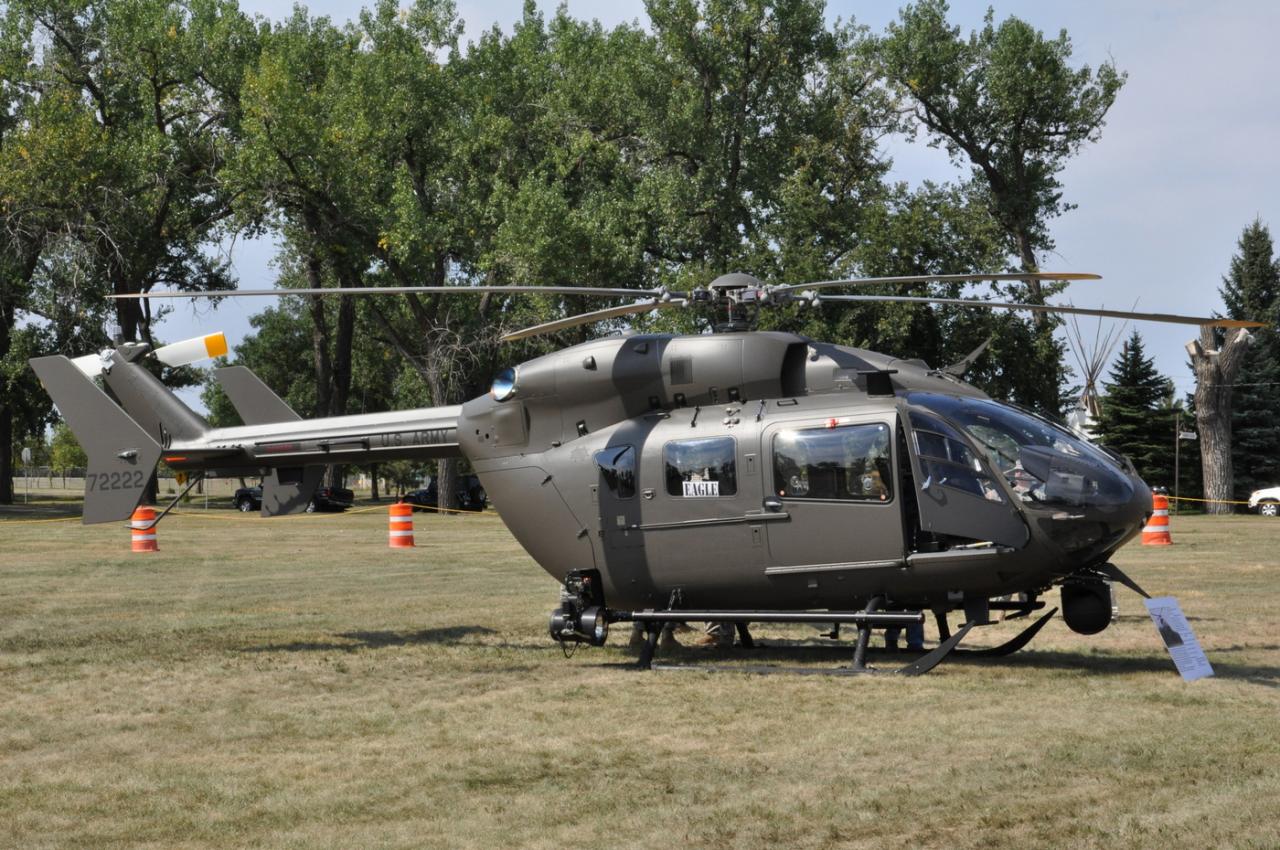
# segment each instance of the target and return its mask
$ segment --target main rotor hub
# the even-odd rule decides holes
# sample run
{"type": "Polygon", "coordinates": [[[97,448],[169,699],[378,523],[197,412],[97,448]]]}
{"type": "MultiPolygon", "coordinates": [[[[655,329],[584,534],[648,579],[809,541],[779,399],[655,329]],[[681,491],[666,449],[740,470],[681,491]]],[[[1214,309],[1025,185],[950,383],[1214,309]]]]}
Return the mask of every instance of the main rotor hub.
{"type": "Polygon", "coordinates": [[[749,274],[737,272],[719,276],[708,285],[711,289],[726,293],[730,291],[749,289],[764,289],[764,284],[759,279],[749,274]]]}
{"type": "Polygon", "coordinates": [[[768,290],[764,283],[752,275],[738,272],[722,275],[711,282],[706,289],[714,301],[725,308],[725,320],[712,326],[715,333],[738,332],[750,330],[754,324],[752,314],[748,307],[757,307],[768,300],[768,290]]]}

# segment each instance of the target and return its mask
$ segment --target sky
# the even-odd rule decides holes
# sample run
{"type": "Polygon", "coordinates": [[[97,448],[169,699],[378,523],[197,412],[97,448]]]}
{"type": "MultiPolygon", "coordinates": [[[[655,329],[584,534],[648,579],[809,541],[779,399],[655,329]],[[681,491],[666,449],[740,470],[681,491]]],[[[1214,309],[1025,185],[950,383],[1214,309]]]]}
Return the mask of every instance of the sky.
{"type": "MultiPolygon", "coordinates": [[[[1128,76],[1097,143],[1084,148],[1061,174],[1066,202],[1078,205],[1051,224],[1057,253],[1041,259],[1042,269],[1097,272],[1102,281],[1076,283],[1058,300],[1084,306],[1203,315],[1223,309],[1218,291],[1242,229],[1256,218],[1280,229],[1280,97],[1272,45],[1280,26],[1280,5],[1265,1],[1204,3],[1187,0],[1112,0],[1108,2],[974,2],[955,0],[949,18],[966,32],[981,26],[988,5],[993,5],[997,21],[1014,14],[1051,36],[1066,28],[1074,46],[1073,63],[1096,67],[1110,58],[1128,76]]],[[[233,348],[251,330],[246,317],[264,307],[259,299],[227,299],[216,311],[204,305],[178,307],[159,328],[161,338],[172,341],[222,329],[233,348]]],[[[1144,323],[1138,326],[1160,371],[1173,379],[1180,394],[1194,388],[1183,345],[1197,333],[1193,327],[1144,323]]],[[[912,183],[953,178],[960,173],[943,151],[899,138],[887,147],[894,163],[891,177],[912,183]]],[[[456,8],[466,24],[463,45],[496,23],[508,32],[521,15],[521,0],[461,0],[456,8]]],[[[276,278],[269,263],[276,249],[270,240],[237,241],[230,256],[243,288],[271,286],[276,278]]],[[[610,25],[647,20],[641,0],[572,0],[566,4],[571,15],[610,25]]],[[[896,16],[900,3],[859,3],[835,1],[827,6],[828,19],[852,20],[881,32],[896,16]]],[[[288,0],[241,0],[244,11],[277,20],[291,13],[288,0]]],[[[317,0],[309,10],[343,22],[358,12],[359,4],[317,0]]],[[[542,0],[537,4],[549,17],[558,4],[542,0]]]]}

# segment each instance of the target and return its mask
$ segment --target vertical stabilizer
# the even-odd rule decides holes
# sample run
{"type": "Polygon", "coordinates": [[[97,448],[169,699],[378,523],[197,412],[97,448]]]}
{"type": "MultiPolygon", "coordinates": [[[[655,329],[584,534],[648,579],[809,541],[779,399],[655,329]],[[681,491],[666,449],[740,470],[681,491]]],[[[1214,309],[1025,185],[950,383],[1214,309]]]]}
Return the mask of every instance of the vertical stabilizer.
{"type": "Polygon", "coordinates": [[[249,369],[243,366],[229,366],[214,370],[217,380],[246,425],[266,424],[291,421],[300,421],[301,417],[281,399],[249,369]]]}
{"type": "Polygon", "coordinates": [[[88,456],[83,523],[88,524],[123,520],[129,517],[142,498],[161,453],[160,445],[109,398],[67,357],[57,355],[31,359],[31,365],[88,456]]]}

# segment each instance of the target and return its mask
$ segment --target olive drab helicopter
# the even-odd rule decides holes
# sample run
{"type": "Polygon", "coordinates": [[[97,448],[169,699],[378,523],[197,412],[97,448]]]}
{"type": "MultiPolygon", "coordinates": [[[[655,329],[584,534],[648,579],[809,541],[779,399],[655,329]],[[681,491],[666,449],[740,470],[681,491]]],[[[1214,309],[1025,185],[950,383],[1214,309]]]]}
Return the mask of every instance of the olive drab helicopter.
{"type": "MultiPolygon", "coordinates": [[[[214,429],[141,365],[147,346],[126,343],[83,358],[41,357],[30,362],[89,456],[84,522],[123,521],[134,510],[159,459],[193,477],[265,474],[262,514],[270,516],[302,511],[327,465],[462,456],[469,461],[508,528],[539,565],[562,584],[561,603],[551,615],[550,636],[563,644],[604,644],[613,623],[636,622],[646,635],[639,665],[649,668],[663,626],[687,621],[735,623],[745,646],[750,622],[844,624],[857,630],[851,672],[864,672],[870,631],[937,619],[940,644],[900,672],[926,673],[997,610],[1021,617],[1046,607],[1041,597],[1058,586],[1063,619],[1076,633],[1095,634],[1110,625],[1112,580],[1146,594],[1108,559],[1142,528],[1152,509],[1151,492],[1127,459],[1028,410],[992,399],[961,379],[965,362],[947,368],[785,333],[750,330],[751,316],[772,305],[883,302],[956,305],[1233,327],[1259,324],[1232,320],[964,299],[826,294],[827,290],[870,284],[1098,279],[1078,272],[909,276],[769,286],[746,274],[730,274],[691,291],[542,286],[472,286],[241,290],[212,297],[405,293],[580,295],[641,301],[572,316],[505,335],[511,340],[656,310],[709,307],[726,318],[710,334],[621,333],[569,347],[500,371],[488,393],[458,406],[304,420],[243,366],[219,369],[216,374],[246,425],[214,429]],[[97,388],[99,374],[115,399],[97,388]]],[[[1017,651],[1054,615],[1053,608],[989,655],[1017,651]]],[[[176,346],[189,354],[208,347],[198,340],[176,346]]],[[[139,297],[199,297],[194,293],[154,292],[139,297]]]]}

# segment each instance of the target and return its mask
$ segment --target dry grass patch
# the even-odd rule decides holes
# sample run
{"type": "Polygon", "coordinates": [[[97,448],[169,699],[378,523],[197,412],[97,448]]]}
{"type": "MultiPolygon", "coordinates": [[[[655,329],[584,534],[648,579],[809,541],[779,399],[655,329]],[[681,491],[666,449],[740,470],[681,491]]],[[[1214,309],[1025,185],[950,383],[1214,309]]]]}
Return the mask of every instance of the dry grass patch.
{"type": "MultiPolygon", "coordinates": [[[[544,632],[557,589],[492,517],[417,516],[418,549],[388,551],[382,513],[269,520],[216,512],[165,520],[157,556],[130,555],[125,529],[58,524],[0,524],[0,846],[29,847],[760,847],[1280,847],[1280,699],[1280,618],[1276,606],[1280,522],[1251,518],[1175,518],[1171,549],[1127,547],[1117,561],[1151,591],[1179,596],[1220,676],[1188,685],[1177,677],[1136,595],[1123,596],[1121,621],[1096,638],[1079,637],[1053,621],[1027,651],[1003,661],[956,661],[919,680],[632,672],[621,634],[604,650],[584,649],[567,662],[544,632]]],[[[764,638],[810,638],[813,630],[760,629],[764,638]]],[[[789,663],[834,664],[845,657],[792,655],[789,663]]],[[[1012,624],[975,635],[985,643],[1013,633],[1012,624]]]]}

